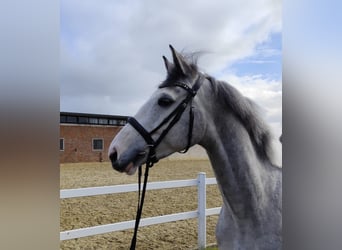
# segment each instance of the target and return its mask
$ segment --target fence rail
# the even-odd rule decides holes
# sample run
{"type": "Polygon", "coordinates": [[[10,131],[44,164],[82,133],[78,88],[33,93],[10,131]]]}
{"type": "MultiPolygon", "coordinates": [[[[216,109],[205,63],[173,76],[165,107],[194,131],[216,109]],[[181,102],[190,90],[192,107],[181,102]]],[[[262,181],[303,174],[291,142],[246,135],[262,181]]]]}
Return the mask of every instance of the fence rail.
{"type": "MultiPolygon", "coordinates": [[[[140,223],[140,227],[188,219],[194,218],[198,218],[198,245],[199,249],[204,249],[206,245],[206,216],[219,214],[221,208],[219,207],[206,209],[206,185],[211,185],[217,183],[215,178],[207,178],[205,173],[202,172],[198,174],[197,179],[173,181],[155,182],[148,183],[146,189],[151,190],[197,186],[198,194],[198,209],[195,211],[191,211],[141,219],[140,223]]],[[[61,241],[101,234],[125,230],[134,228],[135,220],[127,221],[110,224],[102,225],[71,230],[60,232],[60,239],[61,241]]],[[[60,190],[60,199],[110,194],[139,191],[137,184],[129,184],[127,185],[120,185],[72,189],[60,190]]]]}

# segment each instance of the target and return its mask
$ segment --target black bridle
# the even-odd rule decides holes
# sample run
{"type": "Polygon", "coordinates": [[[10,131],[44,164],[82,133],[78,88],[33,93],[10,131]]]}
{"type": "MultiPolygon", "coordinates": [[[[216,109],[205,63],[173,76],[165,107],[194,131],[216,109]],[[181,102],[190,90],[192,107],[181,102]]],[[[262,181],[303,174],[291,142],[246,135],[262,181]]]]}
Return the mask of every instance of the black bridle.
{"type": "Polygon", "coordinates": [[[141,177],[142,173],[141,166],[139,166],[139,177],[138,181],[139,185],[138,205],[134,233],[131,243],[131,250],[135,249],[138,229],[142,211],[146,189],[149,168],[151,168],[159,160],[156,156],[156,149],[157,147],[165,137],[171,129],[180,119],[186,108],[190,103],[189,112],[188,142],[185,149],[180,153],[186,153],[191,145],[193,127],[194,117],[192,102],[193,98],[196,96],[197,92],[201,86],[202,82],[201,75],[199,75],[196,80],[192,88],[186,84],[178,81],[174,83],[170,86],[163,86],[165,87],[169,87],[173,86],[180,87],[187,91],[187,94],[183,101],[155,128],[149,133],[133,116],[128,119],[128,123],[135,128],[144,139],[149,147],[149,151],[147,157],[144,179],[143,189],[141,193],[141,177]],[[151,136],[168,122],[168,124],[157,139],[155,141],[151,136]]]}

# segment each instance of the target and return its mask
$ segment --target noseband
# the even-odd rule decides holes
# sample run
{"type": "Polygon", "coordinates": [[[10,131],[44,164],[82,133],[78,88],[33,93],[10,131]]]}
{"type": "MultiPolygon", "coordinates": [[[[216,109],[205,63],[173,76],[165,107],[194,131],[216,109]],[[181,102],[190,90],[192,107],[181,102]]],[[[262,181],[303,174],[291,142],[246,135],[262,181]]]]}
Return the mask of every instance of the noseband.
{"type": "Polygon", "coordinates": [[[149,133],[133,116],[128,119],[128,123],[143,137],[147,144],[149,148],[146,165],[143,188],[141,193],[141,177],[142,173],[141,166],[139,166],[139,176],[138,181],[139,185],[138,198],[138,205],[136,219],[135,223],[134,234],[132,238],[130,250],[134,250],[136,245],[137,233],[141,216],[144,200],[145,195],[148,176],[148,170],[159,160],[156,156],[156,149],[157,147],[172,128],[180,119],[186,108],[190,103],[189,113],[189,117],[188,140],[187,145],[185,149],[180,153],[186,153],[191,145],[194,118],[192,102],[193,99],[196,95],[202,83],[201,79],[201,75],[199,75],[194,84],[192,88],[186,84],[182,82],[177,82],[170,86],[180,87],[187,91],[187,95],[181,103],[155,128],[149,133]],[[157,140],[152,139],[152,135],[168,122],[170,123],[167,126],[162,132],[157,140]]]}

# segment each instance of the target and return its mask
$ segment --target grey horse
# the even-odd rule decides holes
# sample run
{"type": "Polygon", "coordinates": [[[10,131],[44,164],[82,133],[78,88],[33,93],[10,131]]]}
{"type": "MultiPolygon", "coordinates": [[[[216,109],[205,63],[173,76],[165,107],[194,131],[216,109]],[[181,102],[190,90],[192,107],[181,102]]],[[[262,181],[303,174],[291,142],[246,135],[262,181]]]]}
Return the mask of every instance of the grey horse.
{"type": "MultiPolygon", "coordinates": [[[[190,142],[190,146],[198,144],[205,148],[214,171],[223,200],[223,204],[216,229],[216,236],[219,249],[268,249],[272,250],[281,249],[282,243],[282,169],[276,159],[273,150],[273,137],[269,129],[261,117],[255,104],[230,85],[199,71],[196,62],[192,58],[178,52],[170,45],[173,58],[173,63],[163,57],[167,73],[166,79],[140,109],[134,117],[147,131],[152,131],[151,137],[156,140],[161,134],[168,123],[153,131],[182,101],[188,94],[184,88],[179,88],[176,83],[182,82],[191,88],[199,78],[201,86],[192,101],[180,118],[174,125],[155,149],[156,158],[161,159],[187,147],[189,142],[189,123],[191,119],[189,109],[193,109],[193,121],[190,142]]],[[[150,147],[138,131],[128,123],[116,136],[109,147],[108,153],[114,169],[131,175],[135,173],[137,167],[146,162],[150,147]]]]}

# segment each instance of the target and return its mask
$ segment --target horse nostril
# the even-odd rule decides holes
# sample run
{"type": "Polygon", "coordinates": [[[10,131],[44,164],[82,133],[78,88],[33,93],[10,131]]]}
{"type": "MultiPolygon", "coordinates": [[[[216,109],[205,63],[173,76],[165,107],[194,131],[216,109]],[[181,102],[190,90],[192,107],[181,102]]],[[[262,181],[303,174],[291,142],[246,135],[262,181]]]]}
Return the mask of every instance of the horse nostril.
{"type": "Polygon", "coordinates": [[[117,160],[117,152],[115,151],[112,153],[111,153],[109,157],[112,163],[115,163],[117,160]]]}

